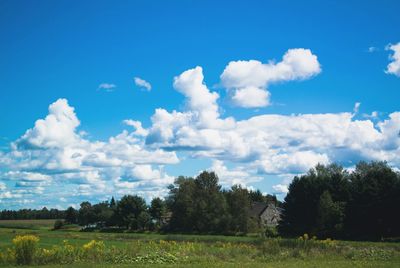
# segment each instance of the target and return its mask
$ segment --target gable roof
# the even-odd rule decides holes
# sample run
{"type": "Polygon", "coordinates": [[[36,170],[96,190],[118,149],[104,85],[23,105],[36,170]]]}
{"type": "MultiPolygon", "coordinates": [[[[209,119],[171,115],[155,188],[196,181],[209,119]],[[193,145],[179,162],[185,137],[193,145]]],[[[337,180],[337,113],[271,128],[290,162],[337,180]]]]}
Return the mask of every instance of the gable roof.
{"type": "Polygon", "coordinates": [[[260,202],[253,202],[251,206],[250,213],[251,216],[256,217],[260,216],[268,206],[269,205],[268,203],[260,202]]]}

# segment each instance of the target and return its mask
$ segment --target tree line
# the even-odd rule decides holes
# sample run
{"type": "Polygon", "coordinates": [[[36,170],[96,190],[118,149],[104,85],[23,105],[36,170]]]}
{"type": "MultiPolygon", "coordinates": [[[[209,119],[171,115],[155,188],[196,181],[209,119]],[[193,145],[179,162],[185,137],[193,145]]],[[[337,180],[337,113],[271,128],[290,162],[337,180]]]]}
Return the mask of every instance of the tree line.
{"type": "Polygon", "coordinates": [[[259,190],[249,190],[240,186],[236,185],[227,190],[222,188],[218,183],[218,176],[213,172],[204,171],[195,178],[181,176],[176,179],[174,184],[169,186],[169,195],[164,199],[154,198],[148,207],[143,197],[135,195],[126,195],[117,201],[113,198],[111,200],[92,205],[90,202],[82,202],[78,211],[71,207],[65,211],[65,222],[74,223],[91,228],[120,228],[134,231],[153,230],[158,230],[170,232],[228,234],[246,233],[250,231],[258,231],[259,226],[257,220],[250,217],[250,210],[253,202],[272,202],[276,204],[281,204],[275,196],[262,194],[259,190]]]}
{"type": "Polygon", "coordinates": [[[61,219],[65,217],[65,210],[51,209],[50,210],[45,207],[41,208],[43,209],[31,209],[9,210],[4,210],[0,211],[0,220],[8,220],[39,219],[61,219]]]}
{"type": "Polygon", "coordinates": [[[318,165],[306,174],[295,178],[289,186],[289,191],[284,201],[282,219],[279,225],[279,231],[281,235],[296,236],[306,233],[322,238],[326,237],[348,239],[368,239],[377,240],[387,237],[400,237],[400,174],[385,162],[360,162],[352,172],[346,171],[342,166],[334,164],[328,165],[318,165]]]}
{"type": "Polygon", "coordinates": [[[135,195],[125,195],[119,200],[113,199],[95,204],[81,202],[79,210],[70,207],[66,210],[47,209],[37,210],[24,209],[19,211],[3,210],[0,214],[0,219],[57,219],[64,218],[66,223],[78,224],[87,228],[116,228],[135,231],[152,230],[170,232],[223,234],[234,234],[261,231],[256,218],[251,217],[251,207],[254,202],[274,203],[282,209],[281,220],[277,228],[281,236],[298,236],[306,233],[322,238],[361,239],[381,239],[387,237],[400,237],[400,173],[384,162],[359,162],[353,171],[348,171],[338,164],[318,165],[301,176],[296,176],[289,186],[289,191],[282,204],[275,196],[262,194],[259,190],[255,191],[249,190],[238,185],[233,186],[229,189],[224,189],[219,185],[217,174],[205,171],[195,178],[179,176],[169,188],[169,192],[165,199],[155,198],[148,205],[142,197],[135,195]]]}

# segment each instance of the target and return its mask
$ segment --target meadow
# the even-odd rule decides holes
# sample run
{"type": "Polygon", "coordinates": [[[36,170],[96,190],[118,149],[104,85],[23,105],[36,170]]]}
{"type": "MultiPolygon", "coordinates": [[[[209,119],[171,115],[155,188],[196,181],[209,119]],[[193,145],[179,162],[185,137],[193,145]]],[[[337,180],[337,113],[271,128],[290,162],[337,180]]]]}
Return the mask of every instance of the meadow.
{"type": "Polygon", "coordinates": [[[150,267],[166,266],[181,267],[290,267],[400,267],[400,243],[335,241],[330,239],[322,240],[311,238],[306,235],[296,239],[270,238],[264,238],[257,235],[247,236],[227,236],[139,233],[120,233],[80,232],[78,226],[69,226],[65,229],[52,231],[54,220],[17,220],[15,221],[0,221],[0,262],[2,267],[11,267],[17,265],[15,249],[17,237],[22,240],[26,237],[35,237],[39,239],[31,264],[42,267],[128,267],[132,265],[150,267]]]}

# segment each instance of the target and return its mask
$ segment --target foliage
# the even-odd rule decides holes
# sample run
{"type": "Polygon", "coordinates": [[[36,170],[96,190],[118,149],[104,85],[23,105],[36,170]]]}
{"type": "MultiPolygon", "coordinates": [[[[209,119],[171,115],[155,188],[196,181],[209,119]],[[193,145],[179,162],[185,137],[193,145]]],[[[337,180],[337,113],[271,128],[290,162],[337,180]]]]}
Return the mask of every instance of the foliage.
{"type": "Polygon", "coordinates": [[[250,208],[252,201],[258,198],[261,200],[273,200],[273,197],[261,195],[261,192],[252,192],[235,184],[230,190],[222,190],[218,182],[218,176],[213,172],[204,171],[194,179],[193,178],[179,177],[176,179],[175,184],[169,187],[170,191],[166,201],[168,208],[172,213],[172,217],[169,226],[169,230],[183,232],[223,234],[240,233],[244,234],[250,231],[255,231],[258,227],[258,223],[255,224],[250,217],[250,208]]]}
{"type": "Polygon", "coordinates": [[[318,212],[318,207],[321,195],[326,191],[328,191],[334,201],[349,200],[348,174],[342,167],[333,164],[328,166],[318,165],[307,173],[307,174],[300,177],[295,177],[291,184],[289,186],[289,192],[285,198],[285,201],[283,205],[283,211],[282,220],[279,226],[279,230],[282,234],[295,236],[306,233],[311,233],[316,234],[317,230],[318,212]]]}
{"type": "Polygon", "coordinates": [[[400,175],[397,173],[384,162],[376,162],[368,163],[362,162],[357,165],[355,170],[351,175],[350,179],[351,183],[350,187],[351,195],[351,199],[347,207],[345,225],[346,232],[348,236],[363,239],[380,239],[383,237],[400,237],[400,211],[399,207],[400,201],[400,175]]]}
{"type": "Polygon", "coordinates": [[[56,220],[54,223],[53,230],[58,230],[62,228],[64,224],[65,223],[61,220],[56,220]]]}
{"type": "Polygon", "coordinates": [[[127,229],[136,230],[142,227],[141,224],[143,224],[139,218],[141,213],[146,211],[147,207],[144,199],[138,196],[126,195],[118,202],[116,209],[116,217],[118,218],[120,226],[125,226],[127,229]]]}
{"type": "Polygon", "coordinates": [[[316,225],[316,234],[320,237],[329,237],[336,236],[341,233],[343,227],[344,209],[340,202],[333,202],[329,191],[325,191],[321,194],[318,206],[316,225]]]}
{"type": "Polygon", "coordinates": [[[85,226],[95,222],[95,216],[94,211],[90,202],[82,202],[80,205],[80,207],[78,217],[78,221],[80,225],[85,226]]]}
{"type": "Polygon", "coordinates": [[[155,224],[155,226],[158,230],[160,228],[162,223],[162,219],[163,215],[165,215],[167,211],[166,203],[160,198],[156,197],[151,202],[151,204],[149,210],[150,215],[153,220],[155,224]]]}
{"type": "MultiPolygon", "coordinates": [[[[275,238],[253,238],[247,241],[243,238],[235,237],[207,236],[207,241],[200,242],[202,236],[175,235],[182,241],[164,240],[169,237],[163,235],[164,239],[151,239],[153,235],[140,235],[128,233],[122,234],[104,234],[72,232],[49,232],[41,231],[41,240],[43,247],[38,247],[33,257],[31,264],[36,265],[67,265],[71,267],[91,266],[95,265],[113,267],[139,265],[170,265],[182,267],[193,266],[203,267],[231,265],[233,264],[248,267],[275,267],[275,262],[280,262],[284,266],[288,263],[293,263],[292,267],[301,267],[303,262],[309,263],[313,267],[326,267],[326,263],[333,267],[339,263],[347,264],[341,266],[348,267],[361,262],[369,262],[357,266],[364,267],[396,267],[400,259],[400,245],[392,243],[367,243],[338,241],[330,239],[319,240],[307,234],[295,239],[275,238]],[[62,237],[70,237],[70,240],[58,240],[62,237]],[[101,236],[106,242],[95,237],[101,236]]],[[[0,264],[9,265],[16,265],[15,249],[0,250],[0,264]]],[[[0,230],[0,241],[4,241],[5,235],[10,234],[0,230]]]]}
{"type": "Polygon", "coordinates": [[[65,222],[70,224],[74,224],[78,222],[78,213],[73,207],[69,207],[65,212],[65,222]]]}
{"type": "Polygon", "coordinates": [[[65,214],[65,212],[61,210],[55,209],[54,208],[49,210],[45,207],[43,207],[43,208],[39,210],[33,209],[21,209],[17,211],[11,210],[5,210],[0,211],[0,220],[15,220],[26,219],[24,220],[33,219],[59,219],[64,218],[65,214]]]}
{"type": "Polygon", "coordinates": [[[229,228],[235,233],[241,232],[246,233],[249,231],[250,223],[249,225],[250,217],[250,205],[251,207],[250,195],[247,189],[243,188],[239,185],[235,185],[231,187],[231,191],[225,191],[224,194],[227,201],[230,217],[229,228]]]}
{"type": "Polygon", "coordinates": [[[265,236],[268,237],[272,238],[280,236],[279,235],[278,230],[274,227],[272,227],[268,226],[267,228],[266,226],[265,232],[265,236]]]}
{"type": "Polygon", "coordinates": [[[400,237],[400,213],[398,205],[400,201],[400,175],[384,162],[374,162],[368,163],[360,162],[353,173],[348,173],[340,166],[332,164],[327,166],[319,165],[309,171],[306,175],[295,177],[289,187],[289,192],[286,197],[283,206],[284,212],[279,227],[280,233],[284,235],[295,236],[305,233],[309,233],[321,237],[326,237],[360,239],[381,239],[385,237],[400,237]]]}
{"type": "Polygon", "coordinates": [[[39,237],[32,235],[24,235],[22,236],[18,236],[13,239],[14,248],[15,252],[15,259],[17,264],[27,265],[32,264],[35,253],[37,249],[37,245],[39,241],[39,237]]]}
{"type": "MultiPolygon", "coordinates": [[[[79,224],[86,231],[104,230],[120,232],[126,230],[134,232],[160,231],[199,234],[233,234],[244,235],[248,233],[258,233],[269,236],[277,235],[271,230],[263,230],[258,220],[251,216],[251,207],[254,202],[272,202],[282,209],[283,213],[278,227],[279,235],[297,237],[305,233],[324,238],[367,239],[380,240],[395,239],[400,236],[400,213],[398,205],[400,201],[400,175],[384,162],[360,162],[353,172],[349,172],[339,165],[318,165],[303,175],[295,177],[289,187],[289,191],[282,205],[274,196],[262,194],[259,190],[250,190],[234,184],[231,189],[222,189],[216,173],[204,171],[195,178],[179,176],[169,188],[169,193],[165,200],[154,198],[149,207],[141,196],[133,195],[125,195],[118,201],[113,199],[95,204],[82,202],[78,211],[71,207],[64,211],[44,208],[40,210],[1,211],[0,217],[6,218],[54,217],[61,214],[67,224],[79,224]]],[[[14,228],[30,228],[26,224],[14,228]]],[[[60,227],[59,220],[55,227],[60,227]]],[[[6,222],[0,222],[0,227],[6,222]]]]}

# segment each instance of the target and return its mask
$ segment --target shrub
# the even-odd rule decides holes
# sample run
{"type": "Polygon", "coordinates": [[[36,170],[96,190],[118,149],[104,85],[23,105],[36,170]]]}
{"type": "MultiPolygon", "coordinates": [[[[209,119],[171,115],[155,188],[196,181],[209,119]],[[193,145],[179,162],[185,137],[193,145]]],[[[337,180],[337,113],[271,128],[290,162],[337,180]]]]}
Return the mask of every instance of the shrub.
{"type": "Polygon", "coordinates": [[[15,251],[15,259],[17,263],[18,264],[27,265],[32,264],[33,260],[37,247],[38,241],[39,243],[39,238],[33,235],[25,235],[21,236],[16,236],[12,241],[14,245],[15,251]]]}
{"type": "Polygon", "coordinates": [[[105,245],[103,241],[100,241],[92,240],[86,244],[84,244],[82,248],[84,253],[84,257],[88,259],[88,260],[97,261],[103,258],[104,257],[105,245]]]}
{"type": "Polygon", "coordinates": [[[64,224],[65,223],[61,220],[56,220],[53,227],[53,230],[58,230],[62,228],[64,224]]]}
{"type": "Polygon", "coordinates": [[[265,236],[268,237],[277,237],[278,235],[277,229],[274,227],[267,227],[265,231],[265,236]]]}

